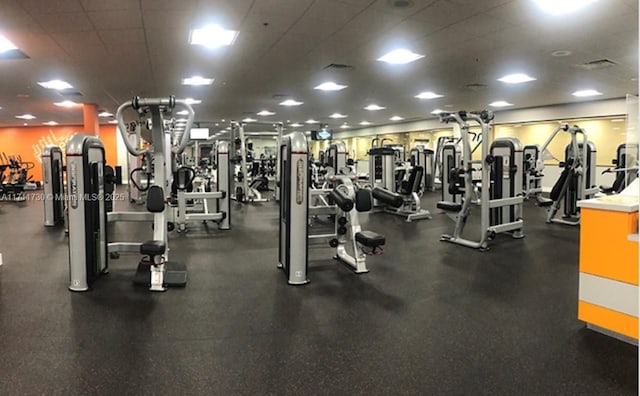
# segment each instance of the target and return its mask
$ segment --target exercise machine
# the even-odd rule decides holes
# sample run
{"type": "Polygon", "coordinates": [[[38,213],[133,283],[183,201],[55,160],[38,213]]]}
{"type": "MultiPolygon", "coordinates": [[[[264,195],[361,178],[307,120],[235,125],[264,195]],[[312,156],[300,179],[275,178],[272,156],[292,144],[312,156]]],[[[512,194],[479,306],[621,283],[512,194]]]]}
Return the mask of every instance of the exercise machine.
{"type": "Polygon", "coordinates": [[[231,171],[229,157],[229,143],[225,141],[219,141],[217,145],[217,186],[217,191],[211,191],[210,183],[201,175],[197,176],[196,170],[192,167],[184,166],[179,167],[174,174],[173,183],[177,191],[177,204],[174,208],[174,216],[178,232],[187,232],[187,221],[213,221],[217,223],[220,230],[229,230],[231,226],[230,219],[231,210],[230,199],[230,187],[231,171]],[[189,191],[188,186],[196,184],[195,191],[189,191]],[[188,202],[192,202],[189,209],[188,202]]]}
{"type": "Polygon", "coordinates": [[[63,153],[59,146],[52,145],[47,145],[43,148],[41,156],[43,180],[44,206],[44,225],[50,227],[55,226],[62,222],[66,223],[65,218],[65,199],[64,195],[63,164],[63,153]]]}
{"type": "Polygon", "coordinates": [[[460,166],[449,170],[450,189],[456,194],[462,194],[462,201],[458,206],[459,211],[455,219],[454,233],[442,235],[440,240],[484,251],[489,250],[488,241],[500,233],[510,232],[513,238],[524,238],[522,212],[523,197],[521,193],[522,184],[521,161],[522,149],[516,139],[496,140],[493,145],[489,145],[489,135],[490,123],[494,118],[492,111],[472,112],[460,111],[453,113],[440,113],[440,120],[445,123],[456,122],[460,127],[462,149],[460,166]],[[474,203],[479,206],[480,216],[480,227],[478,239],[474,240],[465,238],[463,232],[474,203]],[[479,125],[481,129],[481,160],[472,160],[473,149],[469,137],[470,121],[479,125]],[[477,192],[473,177],[473,171],[480,171],[481,175],[480,185],[477,192]]]}
{"type": "Polygon", "coordinates": [[[616,194],[622,191],[638,177],[638,169],[639,149],[638,144],[630,143],[621,143],[616,150],[616,158],[611,162],[616,167],[607,169],[601,173],[615,173],[615,179],[611,187],[600,186],[600,190],[606,194],[616,194]]]}
{"type": "Polygon", "coordinates": [[[537,168],[537,164],[540,157],[540,146],[536,144],[524,146],[523,151],[523,165],[522,163],[524,177],[523,178],[523,191],[525,200],[535,196],[538,202],[544,202],[548,200],[542,197],[542,180],[544,176],[537,168]]]}
{"type": "MultiPolygon", "coordinates": [[[[548,146],[562,131],[570,134],[571,140],[565,149],[565,160],[558,165],[563,169],[560,176],[554,185],[550,193],[550,200],[538,203],[543,207],[547,207],[547,223],[556,223],[568,225],[578,225],[580,221],[579,208],[577,204],[579,200],[592,198],[599,190],[595,183],[596,167],[596,149],[594,144],[588,140],[587,133],[577,125],[560,124],[551,134],[540,150],[542,157],[548,152],[548,146]],[[561,206],[563,210],[563,218],[555,218],[561,206]],[[578,140],[577,135],[581,135],[582,139],[578,140]]],[[[541,173],[544,168],[544,158],[538,158],[537,171],[541,173]]]]}
{"type": "Polygon", "coordinates": [[[186,101],[177,100],[173,96],[166,98],[154,98],[142,99],[137,97],[119,106],[116,115],[119,130],[129,153],[135,156],[150,154],[153,164],[153,183],[147,191],[146,212],[106,212],[105,186],[111,183],[105,162],[104,147],[98,137],[81,134],[74,135],[69,141],[66,148],[69,208],[70,291],[86,291],[100,275],[108,272],[108,257],[117,258],[120,253],[138,253],[144,256],[138,265],[133,283],[147,285],[151,291],[165,291],[168,286],[184,286],[187,281],[186,267],[181,263],[169,261],[168,230],[166,203],[169,199],[167,169],[173,160],[167,157],[166,143],[172,141],[172,136],[166,133],[164,119],[172,117],[176,108],[182,108],[188,112],[185,131],[180,140],[175,139],[171,148],[171,155],[179,155],[189,142],[189,133],[194,117],[193,109],[186,101]],[[120,221],[153,223],[153,239],[140,242],[108,242],[106,231],[110,224],[120,221]],[[147,148],[135,147],[127,138],[124,111],[131,108],[141,115],[148,116],[152,120],[144,125],[151,129],[145,139],[151,146],[147,148]]]}
{"type": "Polygon", "coordinates": [[[410,150],[410,163],[411,167],[418,166],[424,168],[422,183],[422,191],[434,191],[434,151],[425,147],[422,145],[417,145],[410,150]]]}
{"type": "Polygon", "coordinates": [[[279,241],[279,256],[278,267],[284,271],[289,284],[299,285],[308,283],[308,252],[309,242],[329,238],[331,247],[336,249],[336,258],[344,263],[356,273],[367,273],[366,254],[378,254],[385,243],[384,236],[368,231],[363,231],[358,221],[358,212],[371,210],[371,195],[367,189],[357,189],[350,176],[336,175],[332,179],[333,188],[321,190],[309,190],[308,147],[306,137],[302,132],[294,132],[281,138],[279,152],[281,175],[279,241]],[[309,235],[309,214],[318,215],[318,210],[331,211],[324,214],[333,214],[335,218],[335,233],[309,235]],[[324,195],[331,198],[333,205],[323,205],[319,208],[309,205],[311,193],[324,195]]]}
{"type": "Polygon", "coordinates": [[[435,162],[439,167],[441,174],[440,178],[441,192],[441,200],[437,204],[437,208],[449,211],[458,211],[462,200],[462,195],[454,186],[454,180],[451,179],[452,175],[451,170],[459,167],[461,163],[461,157],[460,146],[451,138],[446,137],[441,141],[442,137],[438,140],[439,148],[438,153],[440,153],[439,158],[436,158],[435,162]]]}

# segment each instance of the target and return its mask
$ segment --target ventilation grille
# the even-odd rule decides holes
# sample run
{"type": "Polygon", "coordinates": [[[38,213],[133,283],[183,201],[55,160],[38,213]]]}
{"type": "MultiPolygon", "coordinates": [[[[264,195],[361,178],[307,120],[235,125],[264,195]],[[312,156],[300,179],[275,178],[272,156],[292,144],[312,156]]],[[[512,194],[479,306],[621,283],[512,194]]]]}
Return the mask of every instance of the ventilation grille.
{"type": "Polygon", "coordinates": [[[617,63],[609,59],[603,59],[595,60],[576,65],[576,67],[577,67],[584,70],[596,70],[608,68],[617,65],[617,63]]]}
{"type": "Polygon", "coordinates": [[[81,92],[77,91],[70,90],[67,90],[59,92],[60,95],[64,97],[80,97],[84,96],[81,92]]]}
{"type": "Polygon", "coordinates": [[[477,83],[471,83],[466,85],[465,84],[464,88],[473,91],[479,91],[487,88],[488,86],[487,84],[477,83]]]}
{"type": "Polygon", "coordinates": [[[354,66],[343,64],[332,63],[324,67],[323,70],[345,70],[349,71],[355,69],[354,66]]]}

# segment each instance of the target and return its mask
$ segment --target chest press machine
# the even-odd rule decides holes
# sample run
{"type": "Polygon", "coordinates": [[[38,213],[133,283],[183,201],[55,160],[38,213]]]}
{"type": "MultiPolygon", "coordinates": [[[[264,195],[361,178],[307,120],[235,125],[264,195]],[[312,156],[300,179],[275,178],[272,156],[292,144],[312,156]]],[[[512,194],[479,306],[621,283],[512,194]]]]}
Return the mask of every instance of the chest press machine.
{"type": "Polygon", "coordinates": [[[497,139],[489,146],[489,128],[494,116],[491,111],[473,112],[460,111],[456,113],[443,113],[439,114],[441,122],[454,122],[460,125],[462,149],[460,165],[449,171],[452,193],[462,194],[462,202],[454,207],[450,204],[445,208],[437,206],[447,210],[458,209],[453,234],[442,235],[440,240],[484,251],[488,250],[488,241],[492,239],[499,233],[509,232],[513,238],[523,238],[522,200],[522,149],[517,139],[509,138],[497,139]],[[479,239],[471,240],[463,237],[463,231],[469,217],[472,203],[478,203],[480,212],[480,230],[479,239]],[[469,137],[470,120],[481,126],[481,160],[472,160],[473,149],[469,137]],[[473,176],[473,172],[479,164],[481,173],[480,196],[477,200],[473,176]]]}
{"type": "Polygon", "coordinates": [[[309,243],[322,239],[330,239],[329,245],[337,250],[334,258],[343,262],[356,273],[367,273],[366,254],[378,254],[385,242],[385,237],[370,231],[363,231],[358,220],[358,212],[371,210],[371,196],[368,190],[356,188],[350,177],[342,175],[335,175],[332,180],[334,188],[309,190],[308,148],[306,137],[302,132],[295,132],[283,137],[280,142],[279,153],[281,176],[280,200],[279,255],[278,267],[286,273],[288,284],[299,285],[308,283],[308,253],[309,243]],[[309,235],[309,215],[326,214],[333,214],[335,223],[333,233],[321,235],[309,235]],[[325,202],[333,201],[333,205],[323,205],[319,207],[310,206],[310,195],[323,194],[325,202]]]}
{"type": "Polygon", "coordinates": [[[148,285],[150,291],[165,291],[168,286],[185,286],[187,279],[186,267],[181,263],[169,261],[167,212],[166,205],[169,199],[167,172],[171,158],[167,158],[166,142],[171,141],[166,135],[164,117],[171,117],[175,108],[182,108],[188,112],[184,134],[171,150],[175,154],[181,153],[189,142],[189,132],[194,119],[194,111],[188,103],[171,97],[166,98],[134,99],[119,106],[116,115],[119,129],[128,150],[133,156],[150,155],[153,163],[153,184],[147,190],[146,204],[147,212],[106,212],[105,185],[111,182],[105,175],[105,162],[104,147],[98,137],[81,134],[74,135],[67,144],[67,171],[69,183],[69,213],[70,291],[86,291],[99,276],[108,272],[108,254],[115,258],[120,253],[138,253],[146,256],[139,263],[134,280],[136,284],[148,285]],[[107,242],[107,225],[116,221],[139,222],[153,222],[153,239],[141,242],[107,242]],[[136,147],[127,140],[124,113],[129,108],[134,109],[141,116],[151,116],[151,134],[146,140],[151,144],[150,148],[143,149],[136,147]]]}

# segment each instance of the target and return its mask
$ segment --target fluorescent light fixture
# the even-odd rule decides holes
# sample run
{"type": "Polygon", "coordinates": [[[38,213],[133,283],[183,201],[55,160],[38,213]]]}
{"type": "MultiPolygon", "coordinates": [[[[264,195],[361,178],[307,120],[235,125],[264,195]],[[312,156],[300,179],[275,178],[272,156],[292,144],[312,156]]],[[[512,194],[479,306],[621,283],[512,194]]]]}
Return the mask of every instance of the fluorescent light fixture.
{"type": "Polygon", "coordinates": [[[68,108],[80,106],[80,104],[69,100],[65,100],[61,102],[55,102],[54,105],[60,107],[64,107],[68,108]]]}
{"type": "Polygon", "coordinates": [[[184,101],[188,104],[190,105],[194,104],[198,104],[202,103],[202,100],[191,98],[186,98],[184,101]]]}
{"type": "Polygon", "coordinates": [[[290,124],[290,126],[295,128],[300,127],[301,127],[304,125],[300,123],[292,123],[294,124],[290,124]]]}
{"type": "Polygon", "coordinates": [[[305,122],[308,124],[317,124],[320,122],[313,119],[310,119],[305,122]]]}
{"type": "Polygon", "coordinates": [[[109,120],[108,123],[111,124],[116,124],[119,122],[116,120],[109,120]]]}
{"type": "Polygon", "coordinates": [[[182,110],[180,111],[179,111],[175,114],[178,115],[187,115],[190,113],[186,110],[182,110]]]}
{"type": "Polygon", "coordinates": [[[58,123],[54,121],[50,121],[42,123],[45,125],[52,126],[58,125],[58,123]]]}
{"type": "Polygon", "coordinates": [[[579,90],[572,93],[573,96],[580,97],[586,97],[597,96],[602,95],[602,93],[596,90],[592,89],[587,89],[585,90],[579,90]]]}
{"type": "Polygon", "coordinates": [[[404,118],[400,116],[395,115],[388,119],[390,120],[393,121],[400,121],[404,119],[404,118]]]}
{"type": "Polygon", "coordinates": [[[416,98],[421,99],[431,99],[440,98],[444,96],[433,92],[427,91],[423,92],[422,92],[415,96],[416,98]]]}
{"type": "Polygon", "coordinates": [[[275,112],[272,112],[267,110],[263,110],[259,112],[258,111],[257,115],[262,116],[268,116],[275,115],[275,112]]]}
{"type": "Polygon", "coordinates": [[[103,111],[99,113],[98,116],[103,118],[112,117],[113,115],[113,114],[107,111],[103,111]]]}
{"type": "Polygon", "coordinates": [[[303,104],[303,102],[297,101],[293,99],[288,99],[280,103],[280,105],[285,106],[298,106],[303,104]]]}
{"type": "Polygon", "coordinates": [[[513,104],[506,101],[500,100],[499,101],[495,101],[489,104],[489,106],[498,107],[503,107],[512,106],[513,104]]]}
{"type": "Polygon", "coordinates": [[[344,85],[338,84],[334,82],[325,82],[321,84],[313,88],[317,90],[328,91],[338,91],[346,88],[347,86],[348,85],[344,85]]]}
{"type": "Polygon", "coordinates": [[[412,62],[422,58],[426,55],[417,54],[407,49],[401,48],[403,49],[397,49],[390,52],[377,59],[379,61],[385,62],[389,64],[404,64],[412,62]]]}
{"type": "Polygon", "coordinates": [[[596,2],[598,0],[533,0],[543,11],[549,14],[556,15],[568,14],[569,13],[574,12],[591,4],[596,2]]]}
{"type": "Polygon", "coordinates": [[[625,122],[625,119],[619,118],[615,119],[612,119],[611,122],[625,122]]]}
{"type": "Polygon", "coordinates": [[[331,118],[337,119],[340,118],[346,118],[347,116],[348,115],[344,115],[340,113],[334,113],[329,116],[331,118]]]}
{"type": "Polygon", "coordinates": [[[368,125],[371,125],[371,123],[367,121],[363,121],[358,124],[365,126],[368,125]]]}
{"type": "Polygon", "coordinates": [[[370,111],[376,111],[386,109],[386,107],[383,107],[376,104],[371,104],[363,108],[370,111]]]}
{"type": "Polygon", "coordinates": [[[340,128],[345,129],[350,128],[350,126],[346,124],[344,124],[340,126],[340,128]]]}
{"type": "Polygon", "coordinates": [[[444,110],[440,109],[436,109],[432,111],[431,114],[437,115],[444,112],[444,110]]]}
{"type": "Polygon", "coordinates": [[[41,82],[38,82],[38,85],[48,89],[61,90],[69,89],[73,88],[73,86],[66,82],[61,80],[55,79],[53,80],[41,82]]]}
{"type": "Polygon", "coordinates": [[[199,76],[193,76],[186,78],[182,79],[182,84],[184,85],[199,86],[206,85],[210,85],[214,82],[214,78],[206,78],[199,76]]]}
{"type": "Polygon", "coordinates": [[[27,120],[31,120],[36,118],[36,117],[30,114],[23,114],[21,115],[15,116],[15,118],[20,119],[27,120]]]}
{"type": "Polygon", "coordinates": [[[506,75],[498,79],[498,81],[499,81],[510,84],[516,84],[528,82],[537,80],[535,78],[523,73],[517,73],[513,74],[506,75]]]}
{"type": "Polygon", "coordinates": [[[19,48],[16,46],[9,40],[4,36],[0,34],[0,54],[6,52],[13,50],[17,50],[19,48]]]}
{"type": "Polygon", "coordinates": [[[248,123],[257,121],[258,120],[248,117],[246,118],[241,121],[248,123]]]}
{"type": "Polygon", "coordinates": [[[232,45],[238,35],[238,31],[224,29],[220,26],[216,25],[208,25],[204,27],[191,30],[189,40],[190,44],[203,46],[207,48],[215,48],[232,45]]]}

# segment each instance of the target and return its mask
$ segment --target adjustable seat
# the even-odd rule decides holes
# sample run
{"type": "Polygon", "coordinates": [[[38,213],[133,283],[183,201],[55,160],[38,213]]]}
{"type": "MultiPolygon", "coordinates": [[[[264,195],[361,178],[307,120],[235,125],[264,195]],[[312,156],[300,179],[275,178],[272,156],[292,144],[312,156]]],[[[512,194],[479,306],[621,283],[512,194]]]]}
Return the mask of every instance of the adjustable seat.
{"type": "MultiPolygon", "coordinates": [[[[163,189],[158,186],[152,186],[148,188],[147,197],[147,210],[152,213],[159,213],[165,210],[164,194],[163,189]]],[[[166,249],[165,241],[157,240],[149,240],[142,243],[140,247],[140,252],[141,254],[150,256],[150,260],[155,263],[154,257],[163,255],[166,249]]]]}
{"type": "Polygon", "coordinates": [[[357,242],[367,247],[372,248],[376,248],[385,244],[386,240],[384,236],[371,231],[365,231],[361,231],[355,234],[355,238],[357,242]]]}

